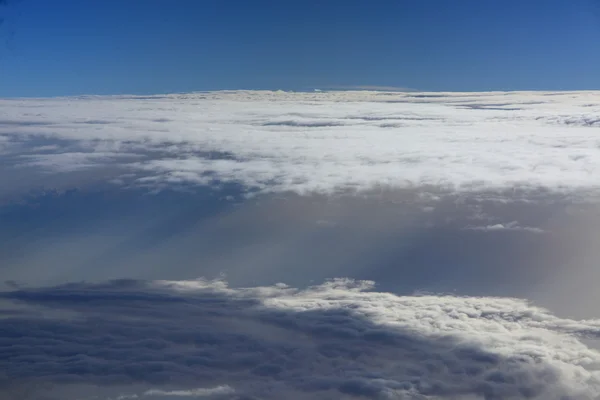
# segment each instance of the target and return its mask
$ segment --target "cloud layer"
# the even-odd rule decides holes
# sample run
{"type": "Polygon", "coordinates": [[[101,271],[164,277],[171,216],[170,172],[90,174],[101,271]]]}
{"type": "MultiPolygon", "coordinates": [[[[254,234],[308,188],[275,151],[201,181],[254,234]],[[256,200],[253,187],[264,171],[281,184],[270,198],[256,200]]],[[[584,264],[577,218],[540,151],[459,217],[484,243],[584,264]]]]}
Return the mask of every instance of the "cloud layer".
{"type": "Polygon", "coordinates": [[[519,299],[440,296],[401,296],[373,291],[373,282],[338,279],[302,290],[281,285],[232,289],[222,281],[140,281],[124,280],[98,284],[71,284],[55,287],[19,289],[1,293],[0,370],[4,376],[2,388],[7,394],[12,383],[40,380],[58,385],[92,384],[101,387],[130,385],[147,386],[138,392],[124,391],[121,398],[196,396],[241,399],[371,398],[376,399],[590,399],[600,397],[600,353],[585,346],[577,337],[599,337],[600,321],[562,319],[519,299]]]}
{"type": "Polygon", "coordinates": [[[0,293],[0,397],[16,396],[25,388],[35,399],[100,400],[205,398],[216,399],[600,399],[600,352],[585,345],[600,336],[600,320],[565,319],[517,298],[475,296],[495,294],[535,299],[566,315],[596,315],[598,204],[572,201],[599,189],[600,155],[597,134],[600,93],[435,93],[333,92],[301,93],[236,91],[159,96],[127,96],[0,100],[0,262],[7,290],[0,293]],[[339,279],[306,288],[333,275],[381,281],[384,292],[375,292],[371,281],[339,279]],[[419,288],[473,295],[404,295],[419,288]],[[216,276],[226,271],[234,288],[219,280],[185,280],[197,276],[216,276]],[[146,196],[149,190],[192,188],[191,194],[167,190],[156,196],[146,196]],[[58,191],[21,196],[33,188],[54,188],[58,191]],[[300,287],[264,286],[280,280],[300,287]],[[330,196],[358,191],[361,196],[330,196]],[[247,192],[269,194],[247,199],[247,192]],[[81,279],[89,283],[61,283],[81,279]]]}
{"type": "Polygon", "coordinates": [[[268,192],[292,191],[303,194],[310,192],[327,193],[368,189],[378,186],[405,187],[431,185],[452,188],[504,188],[518,186],[555,189],[597,189],[600,166],[597,133],[597,115],[600,108],[600,94],[593,92],[554,93],[436,93],[334,92],[302,93],[236,91],[159,96],[127,96],[0,100],[0,153],[4,163],[13,167],[10,174],[52,172],[54,176],[83,171],[97,171],[98,179],[115,183],[149,186],[153,188],[186,184],[215,185],[236,182],[250,190],[268,192]]]}

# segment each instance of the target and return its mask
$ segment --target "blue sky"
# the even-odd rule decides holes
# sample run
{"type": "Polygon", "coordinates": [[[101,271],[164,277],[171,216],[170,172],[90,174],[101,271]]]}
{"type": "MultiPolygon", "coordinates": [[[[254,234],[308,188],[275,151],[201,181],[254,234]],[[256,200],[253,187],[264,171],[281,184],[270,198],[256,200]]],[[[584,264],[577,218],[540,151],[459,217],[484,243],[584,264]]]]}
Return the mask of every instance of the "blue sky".
{"type": "Polygon", "coordinates": [[[314,1],[170,0],[116,0],[94,1],[66,0],[9,0],[0,9],[5,20],[0,29],[0,96],[48,96],[82,94],[155,93],[226,89],[276,89],[297,90],[328,87],[391,86],[438,91],[600,89],[600,4],[594,0],[494,1],[464,0],[379,1],[375,2],[347,0],[314,1]]]}

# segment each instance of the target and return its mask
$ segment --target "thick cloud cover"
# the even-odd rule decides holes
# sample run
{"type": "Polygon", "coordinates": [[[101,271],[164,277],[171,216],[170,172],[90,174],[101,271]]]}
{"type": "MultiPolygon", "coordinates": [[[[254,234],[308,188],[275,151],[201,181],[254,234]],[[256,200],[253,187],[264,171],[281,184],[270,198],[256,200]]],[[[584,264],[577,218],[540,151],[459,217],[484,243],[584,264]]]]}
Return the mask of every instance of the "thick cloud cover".
{"type": "Polygon", "coordinates": [[[595,196],[600,168],[597,132],[600,94],[593,92],[553,93],[431,93],[335,92],[299,93],[239,91],[158,96],[128,96],[0,100],[0,270],[4,288],[0,295],[0,397],[4,399],[100,400],[208,398],[215,399],[600,399],[600,354],[596,349],[600,326],[597,309],[600,208],[595,196]],[[212,279],[224,273],[231,285],[212,279]],[[311,286],[338,275],[355,279],[338,279],[311,286]],[[548,311],[519,298],[550,307],[548,311]]]}
{"type": "Polygon", "coordinates": [[[600,320],[579,321],[555,317],[548,312],[517,299],[440,296],[402,296],[372,291],[372,282],[337,279],[301,291],[284,285],[231,289],[222,281],[117,281],[101,284],[70,284],[57,287],[21,289],[2,293],[1,360],[4,390],[8,392],[11,384],[38,380],[56,385],[72,384],[121,385],[125,383],[148,387],[138,393],[120,393],[121,398],[168,396],[281,399],[320,398],[439,399],[477,398],[494,399],[528,398],[547,399],[590,399],[600,396],[600,354],[581,343],[576,336],[593,337],[600,335],[600,320]]]}
{"type": "Polygon", "coordinates": [[[251,190],[331,193],[340,190],[370,189],[378,185],[400,187],[428,185],[456,188],[503,188],[515,186],[561,188],[597,188],[600,161],[596,131],[600,94],[593,92],[567,93],[507,93],[443,94],[363,92],[324,92],[314,93],[246,92],[241,91],[141,97],[129,96],[5,100],[0,101],[0,153],[5,164],[10,164],[24,175],[40,169],[61,174],[86,171],[117,183],[161,187],[165,185],[239,183],[251,190]]]}

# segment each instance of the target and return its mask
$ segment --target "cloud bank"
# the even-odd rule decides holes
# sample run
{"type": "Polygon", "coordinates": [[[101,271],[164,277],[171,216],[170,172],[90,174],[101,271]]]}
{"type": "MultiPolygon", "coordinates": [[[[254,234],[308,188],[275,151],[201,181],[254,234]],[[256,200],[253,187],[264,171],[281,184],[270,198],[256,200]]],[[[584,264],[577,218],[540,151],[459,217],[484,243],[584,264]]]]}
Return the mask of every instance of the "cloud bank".
{"type": "Polygon", "coordinates": [[[146,186],[155,189],[167,186],[239,184],[254,192],[330,193],[367,190],[383,186],[397,188],[435,186],[455,190],[525,188],[544,188],[552,190],[597,189],[600,166],[597,133],[600,94],[596,92],[534,93],[432,93],[334,92],[302,93],[235,91],[158,96],[127,96],[0,100],[0,156],[12,175],[24,174],[29,181],[47,172],[54,179],[66,174],[83,173],[95,174],[97,180],[122,185],[146,186]]]}
{"type": "Polygon", "coordinates": [[[74,283],[55,287],[23,288],[1,293],[0,370],[3,377],[1,389],[8,392],[12,383],[40,380],[64,387],[83,383],[105,387],[131,385],[148,387],[137,392],[123,390],[121,399],[163,396],[170,398],[190,396],[235,399],[371,398],[376,399],[590,399],[600,397],[600,353],[582,344],[580,337],[597,338],[600,334],[600,320],[565,320],[520,299],[421,295],[403,296],[373,291],[373,282],[338,279],[300,290],[281,284],[265,287],[231,288],[223,281],[143,281],[123,280],[97,284],[74,283]]]}
{"type": "Polygon", "coordinates": [[[7,291],[0,292],[0,397],[10,398],[24,388],[37,400],[99,400],[204,398],[217,399],[600,399],[600,355],[587,341],[599,339],[600,320],[564,318],[517,298],[475,296],[494,294],[541,299],[555,307],[569,303],[568,315],[586,299],[587,309],[577,315],[596,315],[597,206],[572,202],[572,196],[597,191],[600,166],[597,135],[600,94],[595,92],[535,93],[437,93],[331,92],[303,93],[234,91],[157,96],[123,96],[0,100],[0,238],[5,245],[0,252],[7,291]],[[305,287],[333,275],[376,280],[395,294],[375,291],[371,281],[340,279],[305,287]],[[418,288],[456,292],[473,296],[404,295],[418,288]],[[219,280],[185,280],[192,276],[216,276],[226,270],[234,288],[219,280]],[[29,197],[21,195],[36,187],[58,189],[29,197]],[[165,188],[193,188],[191,197],[165,188]],[[299,287],[268,285],[281,280],[299,287]],[[57,284],[82,278],[89,283],[57,284]],[[60,191],[88,186],[94,190],[60,191]],[[162,191],[160,196],[146,196],[148,191],[162,191]],[[246,199],[248,193],[270,194],[246,199]],[[360,192],[361,196],[330,196],[360,192]],[[18,202],[2,203],[13,195],[18,202]]]}

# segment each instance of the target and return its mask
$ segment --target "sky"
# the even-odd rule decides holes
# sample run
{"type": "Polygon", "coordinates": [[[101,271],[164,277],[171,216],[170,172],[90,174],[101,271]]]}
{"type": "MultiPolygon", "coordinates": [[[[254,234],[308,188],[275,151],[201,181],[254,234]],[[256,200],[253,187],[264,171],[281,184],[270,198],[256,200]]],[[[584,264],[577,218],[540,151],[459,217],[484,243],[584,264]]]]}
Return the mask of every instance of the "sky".
{"type": "Polygon", "coordinates": [[[600,5],[596,0],[462,1],[451,2],[443,0],[366,2],[352,0],[304,1],[178,0],[85,1],[71,0],[6,0],[0,8],[5,21],[0,28],[0,97],[93,94],[141,94],[229,89],[263,89],[310,90],[314,88],[393,87],[432,91],[547,90],[600,89],[600,78],[597,69],[600,59],[600,5]]]}
{"type": "Polygon", "coordinates": [[[317,1],[0,0],[0,398],[27,400],[300,400],[315,399],[432,400],[483,399],[584,400],[600,398],[600,269],[600,140],[600,90],[599,57],[600,3],[589,1],[317,1]]]}

